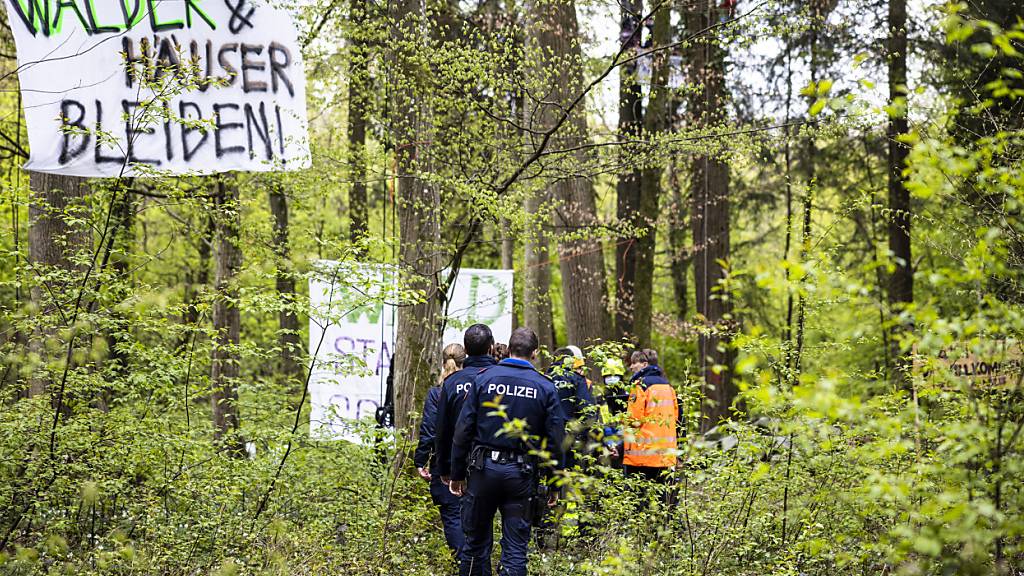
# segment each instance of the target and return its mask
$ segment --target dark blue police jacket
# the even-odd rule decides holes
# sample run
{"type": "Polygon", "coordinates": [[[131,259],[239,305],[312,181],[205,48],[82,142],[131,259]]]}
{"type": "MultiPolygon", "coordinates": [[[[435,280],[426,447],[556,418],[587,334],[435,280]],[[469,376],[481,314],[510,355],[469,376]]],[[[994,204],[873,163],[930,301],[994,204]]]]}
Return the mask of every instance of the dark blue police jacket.
{"type": "Polygon", "coordinates": [[[528,361],[510,358],[480,373],[472,387],[458,419],[453,440],[451,479],[464,480],[467,474],[468,459],[474,446],[480,445],[493,450],[513,452],[527,455],[531,448],[518,437],[500,434],[506,421],[520,419],[524,421],[526,434],[535,437],[532,448],[547,450],[557,462],[556,468],[564,466],[563,442],[565,430],[565,421],[558,394],[552,381],[536,371],[528,361]],[[488,415],[494,410],[482,405],[499,397],[507,416],[488,415]]]}
{"type": "Polygon", "coordinates": [[[650,386],[656,384],[669,384],[660,367],[656,365],[649,365],[632,376],[631,382],[639,384],[645,390],[650,386]]]}
{"type": "Polygon", "coordinates": [[[585,377],[565,368],[554,365],[548,370],[548,376],[554,383],[558,392],[561,404],[566,420],[571,421],[586,416],[590,418],[592,414],[584,414],[585,409],[591,406],[595,403],[590,387],[585,377]]]}
{"type": "Polygon", "coordinates": [[[429,471],[433,475],[438,473],[437,457],[435,448],[436,442],[436,427],[439,399],[441,395],[441,386],[433,386],[428,391],[423,410],[419,434],[419,440],[414,455],[414,463],[417,468],[429,467],[429,471]]]}
{"type": "Polygon", "coordinates": [[[456,423],[464,401],[473,382],[481,371],[497,364],[496,360],[491,355],[483,356],[468,356],[463,363],[463,368],[446,378],[440,390],[435,430],[436,435],[435,450],[438,473],[443,476],[451,476],[451,464],[452,442],[456,423]]]}

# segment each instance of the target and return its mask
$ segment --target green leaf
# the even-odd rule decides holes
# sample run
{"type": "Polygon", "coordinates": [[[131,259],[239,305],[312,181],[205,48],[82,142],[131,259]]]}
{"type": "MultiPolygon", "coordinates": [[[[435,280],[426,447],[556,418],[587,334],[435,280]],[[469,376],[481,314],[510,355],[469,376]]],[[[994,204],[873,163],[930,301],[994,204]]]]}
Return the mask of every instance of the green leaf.
{"type": "Polygon", "coordinates": [[[984,58],[992,58],[996,56],[996,52],[992,44],[985,42],[981,43],[978,43],[971,46],[970,50],[974,53],[984,58]]]}
{"type": "Polygon", "coordinates": [[[811,117],[815,117],[823,110],[827,103],[827,99],[819,98],[813,103],[808,112],[811,117]]]}

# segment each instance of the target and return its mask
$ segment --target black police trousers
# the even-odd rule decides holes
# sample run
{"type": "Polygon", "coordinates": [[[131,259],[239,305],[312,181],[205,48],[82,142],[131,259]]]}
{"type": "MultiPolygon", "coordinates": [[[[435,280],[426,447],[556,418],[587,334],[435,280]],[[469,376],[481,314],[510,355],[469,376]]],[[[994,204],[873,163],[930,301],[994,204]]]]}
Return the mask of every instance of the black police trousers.
{"type": "Polygon", "coordinates": [[[462,525],[466,536],[465,551],[460,567],[460,576],[483,576],[489,571],[491,542],[493,538],[493,522],[495,513],[500,511],[502,523],[500,574],[507,576],[525,576],[527,572],[527,549],[530,537],[531,521],[529,517],[530,499],[535,489],[533,475],[525,472],[521,463],[497,463],[485,458],[482,470],[471,470],[468,480],[467,488],[462,500],[462,525]]]}

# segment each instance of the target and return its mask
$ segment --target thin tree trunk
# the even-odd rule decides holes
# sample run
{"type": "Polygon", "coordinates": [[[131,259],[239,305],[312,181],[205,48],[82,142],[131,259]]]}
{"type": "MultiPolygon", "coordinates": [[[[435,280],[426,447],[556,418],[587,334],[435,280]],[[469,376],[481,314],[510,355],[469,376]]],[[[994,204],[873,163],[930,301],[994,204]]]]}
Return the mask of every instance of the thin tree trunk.
{"type": "MultiPolygon", "coordinates": [[[[663,172],[663,165],[656,163],[644,168],[641,175],[641,196],[639,221],[645,230],[645,234],[637,241],[635,286],[634,291],[634,331],[638,344],[642,347],[649,347],[651,340],[651,324],[653,309],[653,290],[657,227],[663,172]]],[[[648,109],[644,118],[644,132],[649,137],[654,137],[666,131],[670,112],[668,83],[671,61],[671,51],[662,51],[654,56],[651,77],[651,90],[648,109]]],[[[669,5],[665,5],[654,15],[653,44],[655,48],[667,45],[671,40],[671,20],[672,12],[669,5]]]]}
{"type": "MultiPolygon", "coordinates": [[[[911,213],[910,194],[906,187],[902,172],[906,162],[908,148],[897,139],[908,132],[908,123],[905,111],[905,98],[907,94],[907,54],[908,46],[906,26],[906,0],[890,0],[888,17],[889,31],[889,61],[888,84],[890,105],[895,111],[890,114],[887,137],[888,141],[888,200],[890,212],[888,245],[895,268],[890,278],[888,299],[893,313],[898,313],[901,308],[913,301],[913,278],[911,236],[911,213]],[[902,100],[903,106],[897,104],[902,100]]],[[[891,372],[899,378],[904,372],[898,369],[891,372]]],[[[897,350],[893,357],[900,357],[897,350]]],[[[899,364],[905,364],[905,360],[901,360],[899,364]]]]}
{"type": "Polygon", "coordinates": [[[539,212],[544,200],[541,196],[535,194],[526,197],[524,209],[536,224],[526,233],[524,241],[523,300],[523,325],[532,329],[537,333],[540,345],[549,351],[553,351],[554,347],[552,310],[550,295],[551,273],[549,259],[549,241],[546,229],[547,218],[539,212]]]}
{"type": "MultiPolygon", "coordinates": [[[[59,337],[59,328],[66,325],[62,317],[75,293],[78,277],[85,266],[75,257],[92,248],[92,235],[84,222],[82,213],[89,190],[86,179],[33,172],[30,176],[31,197],[29,207],[28,246],[28,260],[36,277],[31,287],[30,297],[40,319],[29,338],[28,351],[47,364],[57,355],[64,356],[60,345],[53,346],[59,337]]],[[[35,368],[29,381],[28,395],[32,396],[45,393],[51,382],[51,374],[44,369],[35,368]]]]}
{"type": "Polygon", "coordinates": [[[500,224],[501,242],[501,250],[500,254],[501,268],[507,270],[513,269],[514,265],[515,240],[510,233],[507,220],[502,219],[500,224]]]}
{"type": "MultiPolygon", "coordinates": [[[[804,161],[806,176],[806,190],[803,206],[803,221],[801,239],[800,261],[805,262],[811,247],[810,243],[814,192],[818,185],[816,168],[817,156],[817,142],[812,132],[807,136],[804,161]]],[[[812,18],[809,41],[809,73],[812,86],[817,86],[818,74],[818,52],[819,32],[824,23],[825,14],[820,0],[815,0],[812,4],[812,18]]],[[[791,374],[791,384],[797,384],[802,372],[802,355],[805,336],[806,302],[803,290],[797,300],[796,310],[795,349],[793,356],[793,368],[791,374]]],[[[815,104],[817,96],[812,94],[808,98],[808,109],[815,104]]],[[[806,278],[799,278],[800,283],[804,282],[806,278]]]]}
{"type": "Polygon", "coordinates": [[[270,185],[269,199],[270,209],[274,219],[273,249],[277,261],[275,279],[276,290],[283,307],[278,314],[278,345],[280,349],[280,370],[287,379],[296,380],[302,378],[304,371],[300,361],[301,347],[298,317],[293,306],[296,299],[294,278],[290,259],[289,236],[289,209],[287,197],[280,182],[275,181],[270,185]]]}
{"type": "MultiPolygon", "coordinates": [[[[558,179],[550,188],[551,197],[556,200],[554,219],[556,227],[562,232],[558,244],[567,337],[570,344],[585,346],[607,338],[610,321],[607,308],[607,294],[602,243],[586,236],[598,225],[595,193],[592,181],[573,170],[558,179]]],[[[527,7],[527,53],[530,57],[532,68],[528,73],[534,85],[543,82],[549,92],[542,102],[533,102],[529,107],[535,108],[539,127],[549,130],[563,108],[582,88],[582,58],[575,4],[573,0],[559,0],[541,7],[527,7]]],[[[589,140],[584,109],[576,108],[552,140],[557,147],[578,148],[589,140]]],[[[573,165],[578,167],[589,159],[583,151],[572,156],[573,165]]]]}
{"type": "Polygon", "coordinates": [[[676,302],[677,320],[682,323],[687,321],[689,312],[688,305],[689,294],[687,281],[689,268],[692,260],[686,241],[687,233],[688,204],[684,201],[682,191],[682,184],[680,180],[680,169],[674,157],[670,167],[669,181],[672,192],[671,225],[669,236],[671,251],[671,270],[674,298],[676,302]]]}
{"type": "MultiPolygon", "coordinates": [[[[730,301],[719,293],[726,272],[721,263],[727,261],[730,255],[729,168],[725,162],[707,155],[694,158],[691,173],[693,252],[696,311],[703,319],[705,326],[698,338],[698,353],[704,379],[704,397],[701,428],[704,432],[730,416],[737,389],[731,376],[733,355],[728,328],[723,324],[731,310],[730,301]]],[[[691,119],[697,127],[710,127],[726,119],[725,53],[712,35],[688,50],[691,82],[698,84],[689,101],[691,119]]],[[[708,0],[694,0],[685,14],[686,27],[690,34],[695,34],[711,25],[717,17],[716,5],[708,0]]]]}
{"type": "MultiPolygon", "coordinates": [[[[616,276],[615,323],[616,334],[620,338],[631,337],[634,333],[635,282],[638,248],[635,234],[616,243],[615,272],[616,276]]],[[[619,110],[618,129],[621,139],[637,139],[641,133],[643,113],[642,90],[637,77],[637,59],[621,66],[619,81],[619,110]]],[[[617,218],[620,223],[636,226],[640,214],[641,194],[641,175],[639,169],[623,166],[617,185],[617,218]]],[[[643,10],[642,0],[625,0],[621,5],[620,42],[634,52],[640,47],[642,35],[636,31],[641,25],[640,20],[643,10]]]]}
{"type": "Polygon", "coordinates": [[[238,189],[236,182],[219,179],[216,186],[215,237],[215,263],[213,317],[214,338],[211,362],[211,404],[215,438],[226,451],[241,453],[242,443],[239,435],[240,421],[238,402],[237,381],[240,374],[239,344],[240,340],[240,312],[238,306],[239,292],[237,278],[242,262],[240,243],[240,210],[238,189]]]}
{"type": "Polygon", "coordinates": [[[441,304],[445,295],[440,284],[443,264],[440,241],[440,196],[438,190],[417,175],[418,167],[429,164],[428,128],[430,111],[423,107],[423,100],[414,93],[418,83],[412,50],[426,42],[422,19],[423,0],[398,0],[393,4],[396,42],[394,69],[398,76],[392,85],[394,146],[397,172],[396,198],[400,232],[399,263],[406,287],[422,291],[425,297],[422,302],[398,308],[394,379],[395,423],[398,428],[409,428],[412,422],[408,416],[422,404],[422,399],[435,380],[434,375],[438,368],[441,346],[441,304]]]}
{"type": "Polygon", "coordinates": [[[349,236],[351,241],[355,243],[368,232],[368,197],[366,179],[366,132],[368,113],[370,72],[368,64],[367,41],[362,36],[365,32],[367,0],[350,0],[350,17],[355,31],[351,40],[348,68],[348,119],[347,130],[349,154],[351,186],[349,192],[349,236]]]}
{"type": "MultiPolygon", "coordinates": [[[[136,199],[132,192],[135,180],[130,178],[125,181],[124,188],[114,207],[114,215],[116,234],[110,235],[108,250],[111,254],[110,267],[115,284],[113,287],[124,297],[128,297],[134,290],[130,278],[129,255],[135,244],[135,221],[136,199]]],[[[117,375],[122,376],[127,373],[128,357],[122,349],[122,345],[128,340],[127,335],[130,326],[126,316],[116,308],[111,311],[111,325],[106,335],[108,354],[107,366],[117,375]]],[[[113,398],[113,388],[105,385],[96,400],[97,407],[104,411],[108,411],[113,398]]]]}
{"type": "MultiPolygon", "coordinates": [[[[189,267],[185,273],[185,289],[184,300],[186,304],[183,313],[183,323],[192,330],[196,330],[199,319],[199,302],[202,295],[209,287],[209,279],[210,263],[215,231],[215,223],[213,217],[207,213],[203,213],[200,217],[203,223],[202,233],[197,238],[196,249],[198,260],[197,266],[193,268],[189,267]]],[[[179,349],[186,349],[192,341],[192,336],[186,333],[182,337],[177,345],[179,349]]]]}
{"type": "MultiPolygon", "coordinates": [[[[514,270],[515,239],[510,233],[507,220],[502,219],[500,224],[501,228],[501,251],[500,255],[501,261],[501,268],[505,270],[514,270]]],[[[517,319],[515,314],[513,314],[512,321],[513,330],[518,327],[517,319]]]]}
{"type": "MultiPolygon", "coordinates": [[[[786,124],[784,150],[786,227],[785,234],[783,260],[788,260],[790,256],[793,230],[793,197],[792,174],[792,130],[788,126],[791,116],[793,92],[792,39],[788,37],[784,40],[786,44],[786,79],[785,124],[786,124]]],[[[791,288],[791,266],[784,266],[787,291],[786,296],[786,315],[784,332],[782,337],[783,357],[787,382],[792,378],[793,334],[793,315],[794,309],[793,292],[791,288]]]]}

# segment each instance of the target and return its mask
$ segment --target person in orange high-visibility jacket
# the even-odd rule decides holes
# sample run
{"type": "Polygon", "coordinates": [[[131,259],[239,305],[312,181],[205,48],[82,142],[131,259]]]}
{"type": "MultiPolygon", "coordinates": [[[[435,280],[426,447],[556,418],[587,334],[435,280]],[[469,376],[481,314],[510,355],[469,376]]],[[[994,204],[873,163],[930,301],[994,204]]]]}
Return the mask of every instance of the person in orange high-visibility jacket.
{"type": "Polygon", "coordinates": [[[643,351],[634,351],[629,358],[630,368],[634,373],[627,408],[629,419],[624,435],[623,465],[627,476],[640,475],[659,482],[668,482],[676,462],[678,405],[675,391],[665,377],[659,366],[649,364],[647,356],[643,351]]]}

